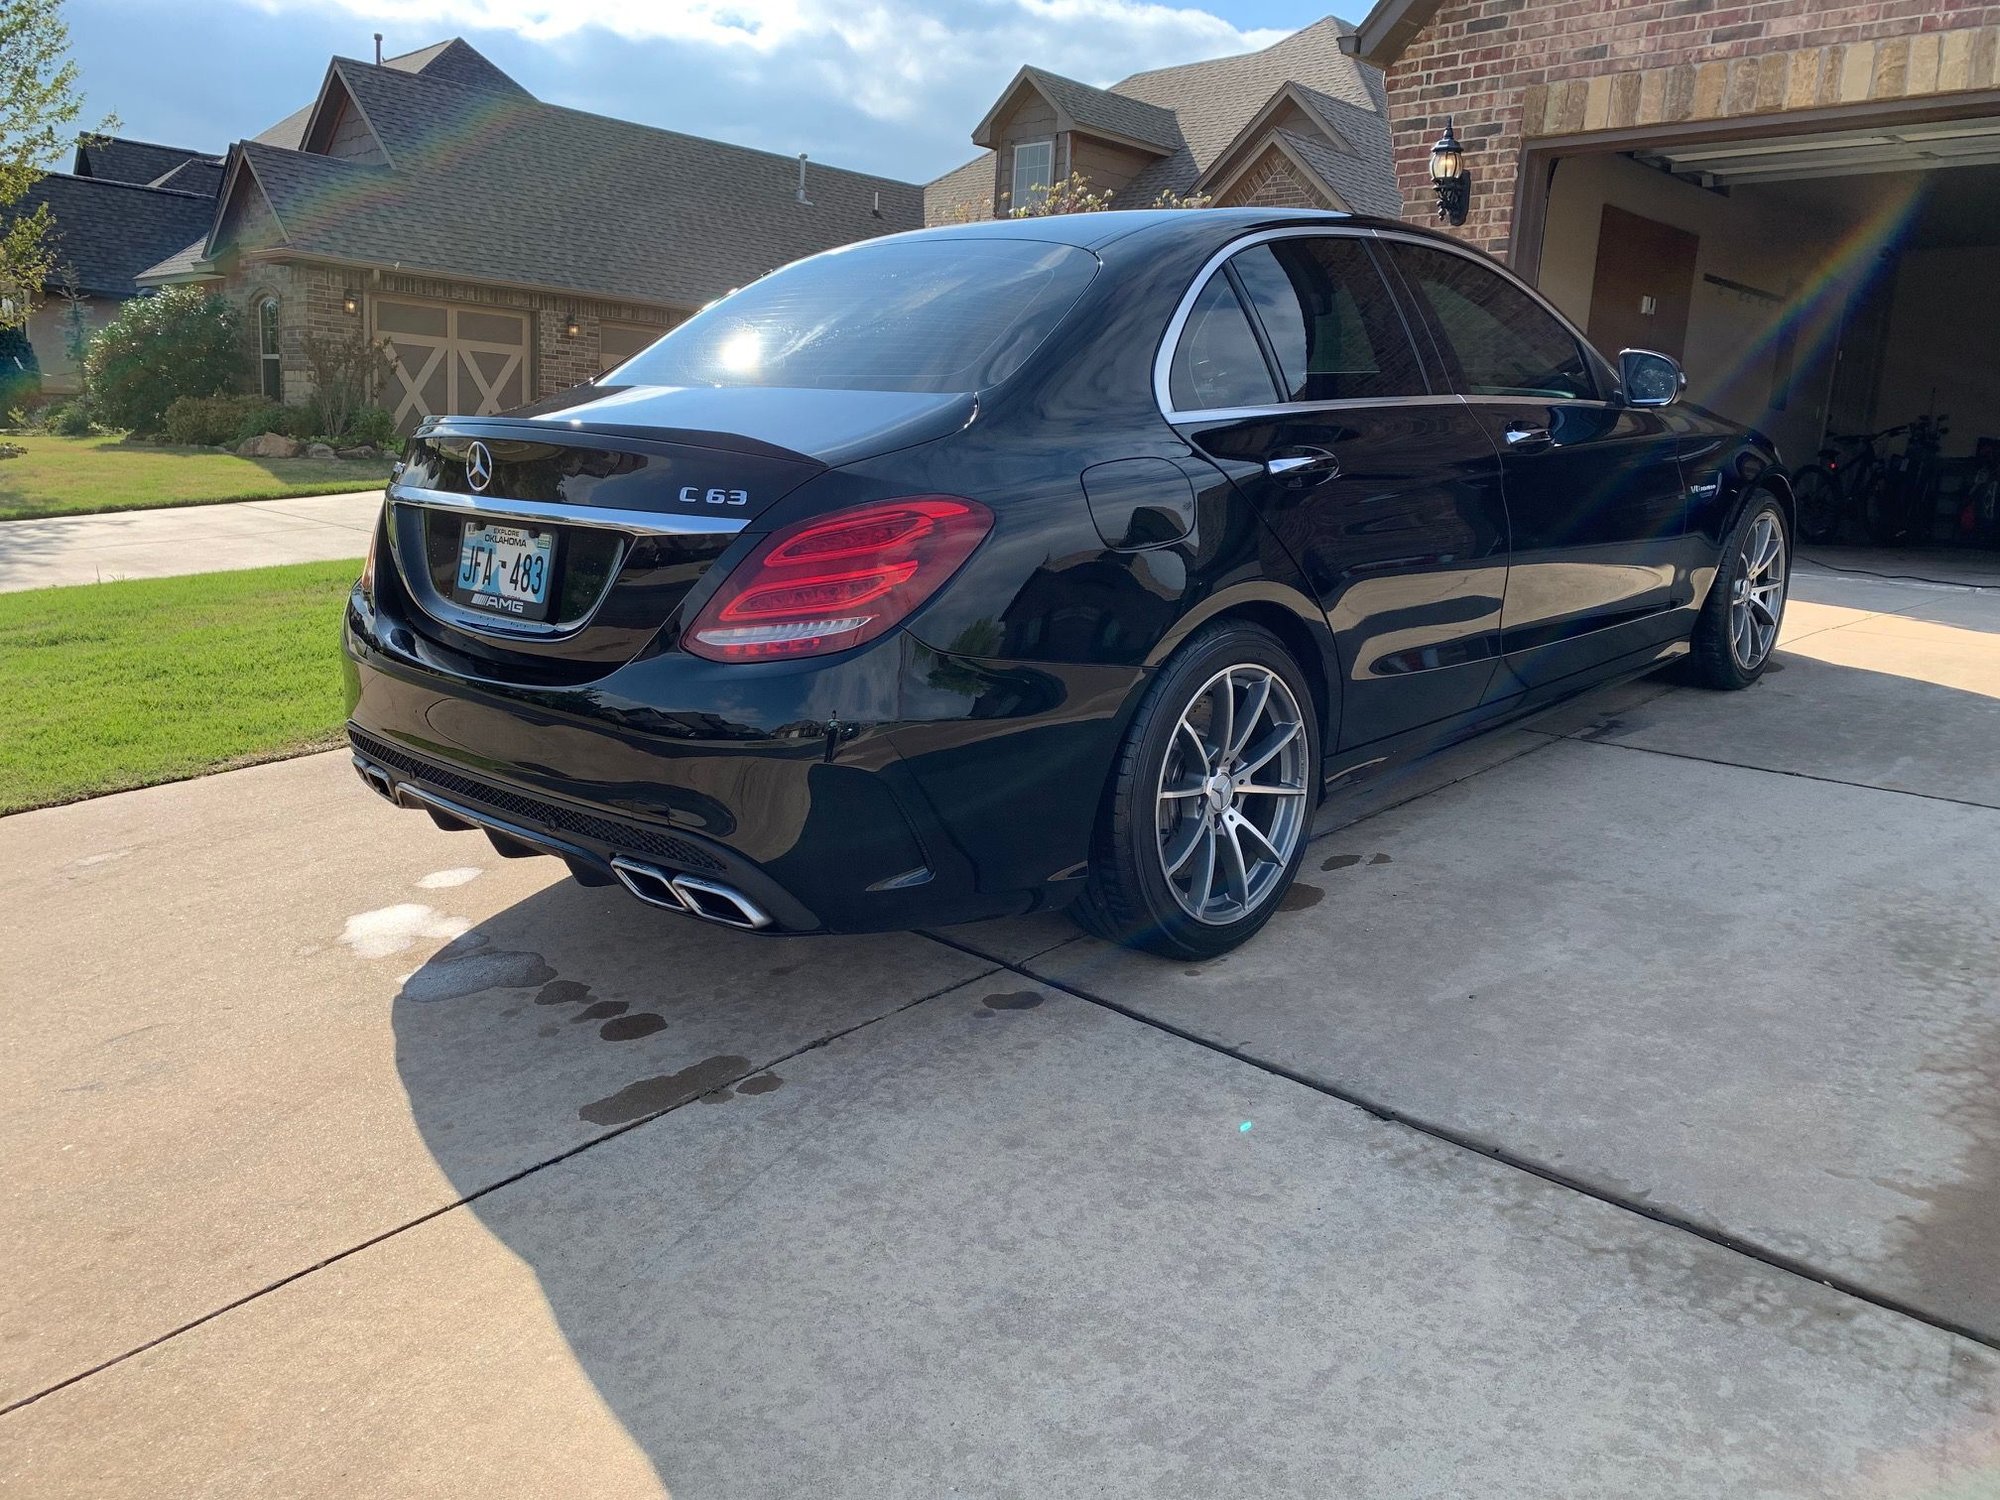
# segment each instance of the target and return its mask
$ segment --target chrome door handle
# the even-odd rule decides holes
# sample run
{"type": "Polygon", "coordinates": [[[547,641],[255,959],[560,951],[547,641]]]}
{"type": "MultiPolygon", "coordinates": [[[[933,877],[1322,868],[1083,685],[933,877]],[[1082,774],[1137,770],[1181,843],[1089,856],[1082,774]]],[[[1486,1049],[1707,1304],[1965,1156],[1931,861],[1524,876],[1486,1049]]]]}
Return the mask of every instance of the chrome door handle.
{"type": "Polygon", "coordinates": [[[1306,449],[1273,457],[1266,462],[1265,469],[1270,477],[1295,484],[1319,481],[1338,477],[1341,471],[1337,455],[1324,449],[1306,449]]]}
{"type": "Polygon", "coordinates": [[[1504,432],[1504,437],[1509,447],[1516,447],[1528,444],[1552,443],[1552,433],[1548,427],[1532,427],[1517,423],[1509,425],[1504,432]]]}

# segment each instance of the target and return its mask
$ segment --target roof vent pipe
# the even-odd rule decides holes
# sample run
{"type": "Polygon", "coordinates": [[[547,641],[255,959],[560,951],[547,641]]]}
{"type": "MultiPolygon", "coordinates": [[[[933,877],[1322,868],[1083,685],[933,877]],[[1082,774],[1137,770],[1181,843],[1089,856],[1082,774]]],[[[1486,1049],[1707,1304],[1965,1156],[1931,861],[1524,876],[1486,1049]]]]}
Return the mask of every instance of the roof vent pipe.
{"type": "Polygon", "coordinates": [[[811,206],[811,200],[807,197],[806,184],[806,171],[808,158],[807,154],[802,152],[798,158],[799,165],[798,182],[796,193],[796,200],[800,205],[811,206]]]}
{"type": "Polygon", "coordinates": [[[873,199],[871,209],[872,216],[878,219],[882,217],[882,213],[879,190],[875,190],[873,194],[873,199]]]}
{"type": "Polygon", "coordinates": [[[374,59],[375,65],[380,66],[383,62],[383,33],[373,33],[374,47],[374,59]]]}

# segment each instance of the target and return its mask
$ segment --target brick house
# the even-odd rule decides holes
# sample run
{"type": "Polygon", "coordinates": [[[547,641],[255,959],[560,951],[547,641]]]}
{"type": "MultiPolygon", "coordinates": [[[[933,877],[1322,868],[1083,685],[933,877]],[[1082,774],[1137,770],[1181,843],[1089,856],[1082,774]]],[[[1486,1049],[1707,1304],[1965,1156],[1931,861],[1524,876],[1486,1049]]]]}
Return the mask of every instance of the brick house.
{"type": "Polygon", "coordinates": [[[1472,175],[1470,212],[1457,234],[1514,264],[1605,346],[1648,345],[1683,356],[1696,396],[1732,416],[1767,427],[1793,462],[1808,461],[1826,433],[1886,426],[1933,412],[1954,415],[1950,454],[2000,431],[2000,318],[1993,298],[1967,294],[2000,270],[2000,6],[1958,0],[1380,0],[1343,46],[1384,71],[1399,193],[1407,217],[1433,217],[1427,153],[1451,118],[1472,175]]]}
{"type": "Polygon", "coordinates": [[[383,401],[406,429],[433,412],[500,410],[572,385],[616,364],[709,301],[790,259],[922,223],[920,187],[545,104],[460,39],[373,64],[334,58],[313,103],[226,154],[215,211],[201,238],[143,272],[142,285],[210,284],[241,305],[257,342],[258,384],[273,399],[296,400],[307,391],[306,335],[364,335],[385,342],[396,363],[383,401]]]}
{"type": "Polygon", "coordinates": [[[1259,51],[1141,73],[1101,89],[1029,65],[1020,70],[971,133],[981,154],[924,188],[925,219],[932,223],[1003,215],[1075,172],[1114,195],[1114,207],[1148,207],[1164,192],[1205,196],[1216,204],[1327,208],[1393,215],[1401,202],[1392,174],[1380,74],[1341,50],[1350,27],[1329,17],[1259,51]]]}
{"type": "Polygon", "coordinates": [[[140,288],[134,279],[211,222],[220,172],[219,158],[202,152],[119,138],[93,136],[77,144],[71,170],[42,175],[10,211],[10,217],[47,207],[51,221],[48,242],[56,257],[55,270],[27,322],[26,337],[36,359],[44,392],[63,395],[77,389],[78,373],[70,356],[71,324],[78,319],[85,337],[103,327],[140,288]]]}

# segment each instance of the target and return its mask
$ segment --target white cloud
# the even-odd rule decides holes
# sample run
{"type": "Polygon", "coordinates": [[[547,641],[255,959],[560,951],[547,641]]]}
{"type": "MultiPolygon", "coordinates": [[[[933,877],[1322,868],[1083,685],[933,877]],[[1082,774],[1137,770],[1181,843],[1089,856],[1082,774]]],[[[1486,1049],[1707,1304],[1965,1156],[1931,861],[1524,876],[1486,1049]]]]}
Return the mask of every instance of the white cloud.
{"type": "MultiPolygon", "coordinates": [[[[862,169],[920,176],[943,170],[970,154],[968,133],[1018,66],[1028,62],[1099,85],[1138,71],[1268,46],[1284,32],[1242,29],[1203,9],[1137,0],[692,0],[561,0],[335,0],[339,8],[388,32],[396,49],[463,32],[477,45],[496,32],[534,44],[552,63],[545,74],[513,64],[523,83],[544,99],[780,150],[831,144],[825,158],[862,169]],[[633,108],[634,63],[643,57],[655,83],[652,108],[633,108]]],[[[325,14],[325,0],[252,0],[263,11],[325,14]]]]}

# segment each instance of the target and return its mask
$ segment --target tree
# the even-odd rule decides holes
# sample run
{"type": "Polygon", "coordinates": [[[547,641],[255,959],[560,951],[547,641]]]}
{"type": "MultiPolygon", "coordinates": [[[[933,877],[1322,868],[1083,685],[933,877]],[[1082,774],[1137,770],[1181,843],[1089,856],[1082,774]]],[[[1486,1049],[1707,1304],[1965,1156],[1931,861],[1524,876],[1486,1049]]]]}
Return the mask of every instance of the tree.
{"type": "Polygon", "coordinates": [[[48,244],[49,215],[45,204],[30,213],[8,214],[70,141],[67,131],[81,111],[76,65],[67,58],[69,36],[57,0],[0,0],[0,222],[0,327],[24,325],[52,268],[54,253],[48,244]]]}
{"type": "MultiPolygon", "coordinates": [[[[1116,190],[1093,191],[1088,177],[1079,172],[1073,172],[1067,177],[1046,189],[1045,196],[1039,201],[1014,208],[1009,215],[1012,219],[1109,210],[1116,190]]],[[[1149,206],[1156,209],[1194,209],[1208,206],[1211,200],[1207,195],[1195,194],[1183,195],[1171,189],[1162,189],[1149,206]]]]}
{"type": "Polygon", "coordinates": [[[143,434],[158,431],[168,406],[181,396],[207,397],[234,391],[247,379],[248,365],[238,312],[227,300],[197,287],[176,286],[127,302],[116,319],[91,339],[84,366],[93,419],[105,427],[124,427],[143,434]]]}

